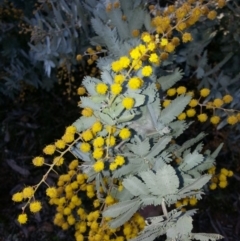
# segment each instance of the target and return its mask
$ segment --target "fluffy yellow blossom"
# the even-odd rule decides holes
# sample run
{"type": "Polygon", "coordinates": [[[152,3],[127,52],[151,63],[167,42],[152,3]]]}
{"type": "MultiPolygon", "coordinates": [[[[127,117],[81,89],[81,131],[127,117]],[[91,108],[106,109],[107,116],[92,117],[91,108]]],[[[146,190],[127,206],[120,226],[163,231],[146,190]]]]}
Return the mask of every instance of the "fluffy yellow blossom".
{"type": "Polygon", "coordinates": [[[27,219],[27,214],[23,213],[24,214],[21,214],[18,216],[18,220],[19,224],[25,224],[26,223],[28,218],[27,219]]]}
{"type": "Polygon", "coordinates": [[[123,156],[121,156],[117,155],[114,161],[118,166],[122,166],[125,162],[125,160],[123,156]]]}
{"type": "Polygon", "coordinates": [[[155,42],[151,42],[147,44],[147,50],[154,51],[156,48],[156,43],[155,42]]]}
{"type": "Polygon", "coordinates": [[[221,8],[225,6],[226,4],[226,0],[218,0],[217,3],[219,8],[221,8]]]}
{"type": "Polygon", "coordinates": [[[47,145],[43,150],[44,153],[48,155],[51,155],[55,152],[56,148],[54,145],[47,145]]]}
{"type": "Polygon", "coordinates": [[[209,186],[210,191],[211,190],[215,190],[217,188],[217,184],[215,183],[211,183],[209,186]]]}
{"type": "Polygon", "coordinates": [[[160,55],[160,59],[162,60],[166,60],[168,58],[169,54],[165,52],[162,52],[160,55]]]}
{"type": "Polygon", "coordinates": [[[117,169],[118,165],[114,162],[112,162],[109,167],[110,170],[113,171],[117,169]]]}
{"type": "Polygon", "coordinates": [[[226,176],[228,175],[228,170],[225,168],[221,168],[220,173],[226,176]]]}
{"type": "Polygon", "coordinates": [[[231,95],[225,95],[223,98],[223,102],[228,104],[228,103],[232,102],[233,98],[231,95]]]}
{"type": "Polygon", "coordinates": [[[184,112],[179,115],[178,116],[178,120],[185,120],[186,118],[186,113],[184,112]]]}
{"type": "Polygon", "coordinates": [[[81,96],[82,95],[86,94],[86,89],[83,87],[79,87],[77,90],[77,94],[81,96]]]}
{"type": "Polygon", "coordinates": [[[93,156],[95,159],[99,159],[103,156],[104,152],[105,151],[101,148],[96,148],[93,152],[93,156]]]}
{"type": "Polygon", "coordinates": [[[81,133],[83,134],[81,134],[84,141],[88,141],[92,139],[93,139],[93,135],[91,131],[92,130],[87,130],[83,132],[81,133]]]}
{"type": "Polygon", "coordinates": [[[22,192],[23,196],[23,198],[30,198],[34,195],[34,191],[33,187],[29,186],[30,187],[25,187],[22,192]]]}
{"type": "Polygon", "coordinates": [[[18,192],[16,193],[12,196],[12,200],[15,202],[21,202],[23,199],[23,193],[22,192],[18,192]]]}
{"type": "Polygon", "coordinates": [[[121,61],[116,61],[112,62],[112,63],[111,67],[114,72],[120,72],[123,68],[121,63],[119,62],[121,61]]]}
{"type": "Polygon", "coordinates": [[[229,116],[227,119],[228,124],[233,125],[237,123],[238,122],[238,118],[236,116],[232,115],[233,116],[229,116]]]}
{"type": "Polygon", "coordinates": [[[122,86],[120,84],[114,83],[116,84],[112,84],[111,87],[111,92],[115,95],[116,95],[120,94],[122,90],[122,86]]]}
{"type": "Polygon", "coordinates": [[[142,69],[142,75],[146,77],[150,76],[151,74],[152,76],[153,71],[151,66],[144,66],[142,69]]]}
{"type": "Polygon", "coordinates": [[[46,195],[51,198],[56,198],[58,195],[57,189],[54,187],[48,187],[46,190],[46,195]]]}
{"type": "Polygon", "coordinates": [[[124,140],[124,139],[128,139],[131,135],[131,133],[129,129],[127,128],[123,128],[119,133],[120,138],[124,140]]]}
{"type": "Polygon", "coordinates": [[[185,32],[182,36],[182,42],[185,43],[189,42],[193,40],[192,35],[189,33],[185,32]]]}
{"type": "Polygon", "coordinates": [[[226,175],[222,173],[220,173],[218,177],[219,181],[226,181],[227,179],[226,175]]]}
{"type": "Polygon", "coordinates": [[[93,146],[96,147],[102,147],[104,144],[104,138],[100,136],[98,137],[97,138],[93,140],[93,146]]]}
{"type": "Polygon", "coordinates": [[[176,46],[178,46],[180,43],[180,39],[177,37],[173,37],[171,41],[173,45],[174,44],[176,46]]]}
{"type": "Polygon", "coordinates": [[[198,104],[198,100],[197,99],[193,99],[189,102],[189,106],[192,107],[196,107],[198,104]]]}
{"type": "Polygon", "coordinates": [[[167,99],[165,99],[163,103],[163,107],[167,108],[166,107],[171,103],[171,100],[167,99]]]}
{"type": "Polygon", "coordinates": [[[66,134],[75,134],[77,132],[77,128],[74,126],[68,126],[65,131],[66,134]]]}
{"type": "Polygon", "coordinates": [[[138,37],[140,33],[141,32],[137,29],[133,29],[135,30],[132,30],[132,36],[134,37],[138,37]]]}
{"type": "Polygon", "coordinates": [[[186,29],[187,28],[187,24],[185,22],[181,22],[177,24],[176,29],[178,31],[182,31],[186,29]]]}
{"type": "Polygon", "coordinates": [[[107,137],[106,140],[106,145],[110,146],[111,147],[115,145],[116,143],[116,138],[113,136],[109,136],[111,137],[107,137]]]}
{"type": "Polygon", "coordinates": [[[39,201],[35,201],[31,202],[29,206],[30,210],[32,213],[36,213],[40,211],[42,208],[41,202],[39,201]]]}
{"type": "Polygon", "coordinates": [[[215,125],[219,123],[220,121],[220,117],[218,116],[213,116],[210,118],[210,122],[215,125]]]}
{"type": "Polygon", "coordinates": [[[84,143],[86,142],[82,143],[81,142],[80,149],[82,152],[89,152],[91,149],[91,145],[88,143],[84,143]]]}
{"type": "Polygon", "coordinates": [[[101,122],[98,121],[96,122],[92,125],[92,132],[95,133],[96,133],[102,130],[103,127],[101,122]]]}
{"type": "Polygon", "coordinates": [[[202,97],[206,97],[210,94],[210,90],[208,88],[204,88],[200,90],[200,94],[202,97]]]}
{"type": "Polygon", "coordinates": [[[217,108],[222,106],[224,102],[223,101],[222,99],[218,98],[216,99],[214,99],[213,104],[216,108],[217,106],[217,108]]]}
{"type": "Polygon", "coordinates": [[[32,160],[33,165],[36,166],[42,166],[44,163],[44,158],[42,157],[38,157],[40,156],[36,157],[32,160]]]}
{"type": "Polygon", "coordinates": [[[164,38],[162,38],[160,44],[162,47],[167,45],[168,43],[168,39],[164,38]]]}
{"type": "Polygon", "coordinates": [[[151,41],[151,37],[150,34],[147,33],[143,35],[142,38],[143,42],[148,43],[151,41]]]}
{"type": "Polygon", "coordinates": [[[217,14],[218,13],[214,10],[213,10],[209,12],[207,16],[210,20],[214,20],[216,18],[217,14]]]}
{"type": "Polygon", "coordinates": [[[196,112],[196,110],[192,108],[190,110],[189,108],[186,112],[186,113],[188,117],[192,117],[195,116],[196,112]]]}
{"type": "Polygon", "coordinates": [[[69,133],[65,133],[62,137],[62,140],[66,143],[70,143],[74,141],[74,134],[69,133]]]}
{"type": "Polygon", "coordinates": [[[227,175],[228,177],[232,177],[234,175],[233,171],[229,170],[227,175]]]}
{"type": "Polygon", "coordinates": [[[130,59],[126,56],[122,56],[119,60],[120,64],[122,67],[122,68],[126,68],[129,67],[130,63],[130,59]]]}
{"type": "Polygon", "coordinates": [[[106,94],[106,93],[108,90],[108,86],[104,83],[99,83],[96,85],[96,89],[97,93],[102,94],[102,95],[106,94]]]}
{"type": "Polygon", "coordinates": [[[61,166],[64,162],[64,158],[60,156],[58,156],[53,159],[53,163],[57,166],[61,166]]]}
{"type": "Polygon", "coordinates": [[[114,80],[114,81],[116,84],[120,84],[120,85],[124,82],[125,78],[125,77],[126,76],[122,75],[118,74],[120,75],[115,75],[114,80]]]}
{"type": "Polygon", "coordinates": [[[135,48],[131,50],[130,55],[132,59],[137,60],[140,58],[141,58],[142,55],[140,51],[139,52],[139,48],[135,47],[135,48]]]}
{"type": "Polygon", "coordinates": [[[208,116],[204,113],[203,113],[201,114],[200,114],[197,116],[199,121],[201,122],[205,122],[207,120],[208,116]]]}
{"type": "Polygon", "coordinates": [[[170,43],[167,44],[164,49],[166,52],[171,53],[175,50],[175,45],[170,42],[170,43]]]}
{"type": "Polygon", "coordinates": [[[63,140],[58,140],[53,144],[59,149],[64,149],[66,145],[66,142],[63,140]]]}
{"type": "Polygon", "coordinates": [[[191,206],[195,206],[196,205],[198,200],[194,197],[193,197],[189,199],[189,203],[191,206]]]}
{"type": "Polygon", "coordinates": [[[167,90],[167,95],[170,96],[174,96],[176,93],[176,89],[175,88],[171,88],[167,90]]]}
{"type": "Polygon", "coordinates": [[[116,131],[117,130],[115,126],[112,126],[108,125],[107,124],[106,129],[109,135],[110,134],[114,134],[116,131]]]}
{"type": "Polygon", "coordinates": [[[136,77],[132,77],[131,79],[130,77],[128,84],[129,88],[134,89],[139,89],[142,85],[143,82],[140,78],[136,77]]]}
{"type": "Polygon", "coordinates": [[[83,116],[87,117],[91,117],[93,114],[93,110],[90,108],[87,107],[83,109],[81,113],[82,113],[83,116]]]}
{"type": "Polygon", "coordinates": [[[177,88],[177,92],[180,96],[180,94],[185,94],[187,90],[186,87],[182,86],[181,86],[177,88]]]}
{"type": "Polygon", "coordinates": [[[125,97],[122,102],[122,105],[127,109],[132,109],[133,105],[134,107],[135,100],[133,98],[129,97],[125,97]]]}
{"type": "Polygon", "coordinates": [[[141,68],[142,66],[142,61],[140,60],[133,60],[132,63],[132,68],[135,70],[137,70],[141,68]]]}
{"type": "Polygon", "coordinates": [[[220,188],[226,188],[226,187],[228,184],[228,182],[226,181],[220,181],[219,184],[218,184],[220,188]]]}
{"type": "Polygon", "coordinates": [[[94,171],[97,172],[101,172],[104,168],[104,162],[102,161],[97,161],[93,166],[94,171]]]}
{"type": "Polygon", "coordinates": [[[108,195],[107,197],[106,195],[105,202],[108,206],[109,205],[114,204],[115,200],[114,199],[111,195],[108,195]]]}
{"type": "Polygon", "coordinates": [[[159,63],[159,58],[157,54],[156,53],[152,53],[151,55],[150,53],[149,60],[150,62],[155,64],[159,63]]]}

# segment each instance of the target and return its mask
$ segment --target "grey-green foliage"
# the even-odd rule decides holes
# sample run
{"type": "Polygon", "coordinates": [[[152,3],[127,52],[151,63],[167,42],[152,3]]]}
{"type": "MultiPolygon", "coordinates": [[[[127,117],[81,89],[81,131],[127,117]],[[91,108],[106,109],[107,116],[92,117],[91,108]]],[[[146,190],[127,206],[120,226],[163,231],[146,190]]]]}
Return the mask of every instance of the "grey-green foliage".
{"type": "MultiPolygon", "coordinates": [[[[240,94],[239,90],[240,82],[239,62],[240,64],[239,53],[240,50],[239,45],[240,41],[239,22],[239,15],[240,9],[238,5],[238,0],[227,2],[227,6],[221,9],[221,16],[213,21],[205,21],[193,26],[190,32],[192,34],[194,41],[180,48],[180,49],[176,54],[176,60],[177,65],[180,64],[185,66],[184,71],[185,76],[188,77],[196,76],[199,81],[198,90],[205,87],[210,89],[211,91],[210,95],[204,100],[206,102],[216,98],[222,98],[225,94],[229,94],[233,96],[233,101],[225,107],[231,109],[240,110],[240,106],[239,102],[240,94]],[[229,18],[233,19],[230,24],[229,18]]],[[[221,121],[216,128],[220,129],[226,126],[227,124],[226,118],[229,117],[227,113],[221,110],[216,109],[215,114],[221,117],[221,121]]],[[[239,136],[234,135],[234,140],[239,139],[239,136]]],[[[236,125],[235,128],[239,131],[240,125],[236,125]]]]}
{"type": "MultiPolygon", "coordinates": [[[[180,80],[182,74],[181,70],[176,69],[169,74],[158,78],[154,75],[144,79],[144,84],[140,90],[131,90],[126,87],[127,83],[123,82],[123,94],[115,96],[108,92],[104,94],[97,94],[96,87],[98,83],[103,82],[110,87],[115,74],[111,69],[111,62],[126,54],[131,46],[136,46],[139,41],[125,35],[122,31],[129,31],[129,27],[125,29],[127,22],[119,21],[114,28],[110,28],[109,24],[114,23],[116,16],[120,17],[119,13],[114,16],[105,12],[101,17],[93,9],[92,13],[94,17],[91,22],[98,36],[93,38],[96,44],[100,43],[113,51],[106,57],[99,60],[98,65],[102,72],[101,79],[93,78],[88,76],[84,78],[83,84],[91,96],[81,98],[81,107],[91,107],[94,111],[94,116],[89,118],[80,117],[74,124],[79,132],[86,131],[97,119],[104,125],[115,125],[118,130],[127,126],[132,132],[132,137],[120,143],[116,146],[109,148],[108,152],[113,156],[118,155],[124,156],[127,161],[123,166],[113,171],[105,170],[100,174],[95,173],[92,166],[95,162],[91,153],[87,155],[80,150],[78,145],[71,150],[73,154],[84,162],[80,167],[89,177],[88,181],[96,180],[97,193],[100,194],[100,185],[104,185],[102,177],[117,178],[122,181],[124,189],[119,192],[113,184],[110,194],[120,201],[104,210],[103,216],[112,218],[109,224],[111,228],[116,228],[124,224],[133,216],[136,211],[149,205],[162,205],[163,215],[151,218],[150,222],[138,237],[133,240],[138,241],[150,241],[159,236],[166,234],[168,240],[204,240],[208,239],[213,240],[221,239],[221,235],[207,234],[192,234],[192,217],[193,211],[182,212],[177,209],[168,210],[170,206],[179,200],[186,197],[195,197],[200,200],[203,193],[202,187],[210,180],[211,176],[203,173],[215,164],[215,158],[222,146],[212,153],[208,151],[202,154],[202,143],[198,143],[206,136],[202,133],[182,144],[172,143],[171,140],[181,135],[188,127],[188,123],[180,121],[176,118],[185,108],[191,99],[190,95],[178,95],[169,106],[163,109],[160,104],[161,93],[157,91],[155,83],[160,82],[166,90],[180,80]],[[122,107],[121,102],[124,96],[129,96],[135,98],[135,105],[130,111],[122,107]],[[172,164],[176,157],[181,161],[179,165],[172,164]],[[123,34],[122,39],[119,34],[123,34]]],[[[137,15],[143,11],[139,6],[134,7],[134,1],[121,0],[122,8],[115,11],[123,11],[131,17],[132,10],[137,15]]],[[[103,2],[91,0],[88,4],[95,4],[101,11],[103,2]]],[[[97,134],[105,137],[108,133],[103,130],[97,134]]],[[[132,71],[131,76],[139,75],[139,73],[132,71]]],[[[113,135],[118,136],[118,131],[113,135]]],[[[142,20],[138,19],[143,25],[142,20]]]]}

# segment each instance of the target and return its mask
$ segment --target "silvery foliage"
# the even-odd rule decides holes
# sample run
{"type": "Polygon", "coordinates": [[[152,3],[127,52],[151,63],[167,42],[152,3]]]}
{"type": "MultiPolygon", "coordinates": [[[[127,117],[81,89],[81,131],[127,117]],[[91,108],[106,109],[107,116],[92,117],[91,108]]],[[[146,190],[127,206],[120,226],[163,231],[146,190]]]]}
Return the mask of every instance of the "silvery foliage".
{"type": "MultiPolygon", "coordinates": [[[[218,18],[212,21],[204,19],[203,21],[193,26],[190,31],[193,37],[194,41],[184,46],[176,53],[176,57],[174,60],[176,67],[180,64],[184,67],[184,71],[185,79],[195,76],[199,81],[198,90],[205,87],[210,89],[211,91],[210,95],[206,98],[204,102],[210,101],[216,98],[222,98],[225,94],[229,94],[233,96],[233,100],[230,104],[226,105],[226,109],[231,109],[240,110],[240,81],[239,62],[240,64],[239,53],[240,50],[239,45],[240,41],[239,22],[239,17],[240,9],[238,6],[238,0],[228,1],[227,6],[221,10],[221,13],[218,18]],[[211,61],[208,59],[210,54],[211,61]],[[218,49],[214,49],[216,45],[218,49]],[[232,19],[230,24],[229,19],[232,19]]],[[[221,129],[227,125],[227,120],[228,114],[221,110],[215,110],[215,114],[221,117],[222,121],[218,124],[217,129],[221,129]]],[[[240,125],[236,125],[235,128],[240,131],[240,125]]],[[[235,135],[234,140],[239,139],[240,137],[235,135]]]]}
{"type": "MultiPolygon", "coordinates": [[[[211,175],[202,174],[215,164],[215,159],[222,146],[221,144],[212,154],[209,150],[202,153],[203,144],[199,143],[206,136],[202,132],[194,138],[186,141],[181,145],[171,142],[187,130],[189,124],[184,121],[175,120],[177,116],[183,111],[190,101],[191,97],[187,95],[180,95],[167,107],[162,109],[160,104],[161,93],[156,89],[156,82],[160,83],[164,91],[181,79],[183,73],[177,68],[167,76],[157,77],[153,75],[148,78],[144,77],[144,86],[139,90],[131,91],[123,83],[124,93],[113,98],[110,93],[103,95],[98,94],[95,89],[96,84],[103,82],[110,86],[113,82],[114,74],[111,68],[111,62],[128,53],[131,48],[137,45],[140,41],[130,38],[131,29],[140,28],[143,24],[147,30],[150,25],[150,17],[137,18],[134,28],[131,22],[120,21],[123,13],[130,19],[134,16],[147,15],[148,13],[139,5],[140,1],[121,0],[121,9],[115,9],[110,13],[106,13],[103,1],[96,1],[92,0],[84,7],[92,9],[93,17],[91,21],[93,28],[97,34],[91,41],[111,49],[109,56],[98,60],[98,66],[102,72],[101,79],[87,76],[82,82],[90,96],[81,98],[81,107],[91,107],[94,111],[94,117],[81,117],[73,123],[79,132],[84,131],[91,127],[94,122],[98,120],[105,125],[116,126],[118,131],[125,126],[132,130],[131,138],[118,144],[107,151],[113,156],[118,155],[124,156],[127,161],[123,166],[113,171],[106,170],[97,174],[92,167],[95,162],[91,153],[84,153],[79,149],[80,142],[70,150],[85,163],[79,167],[89,176],[88,181],[95,180],[98,198],[102,198],[100,191],[100,186],[107,192],[106,185],[102,178],[108,177],[108,185],[112,186],[110,194],[120,201],[103,211],[103,216],[112,218],[109,224],[111,228],[116,228],[124,224],[133,216],[136,211],[149,205],[162,205],[163,215],[146,219],[147,226],[134,241],[151,241],[157,237],[165,234],[168,240],[219,240],[222,236],[214,234],[198,234],[192,233],[192,216],[195,211],[188,211],[184,213],[177,209],[172,209],[172,204],[185,197],[194,197],[201,199],[203,186],[211,179],[211,175]],[[121,103],[124,96],[132,96],[135,100],[134,109],[126,110],[121,103]],[[112,182],[113,178],[122,181],[124,189],[120,192],[112,182]],[[180,165],[171,165],[175,157],[181,160],[180,165]],[[91,6],[97,6],[95,11],[91,6]]],[[[106,138],[107,134],[104,130],[97,134],[106,138]]],[[[139,72],[132,72],[131,75],[142,77],[139,72]]],[[[116,137],[119,131],[115,133],[116,137]]]]}

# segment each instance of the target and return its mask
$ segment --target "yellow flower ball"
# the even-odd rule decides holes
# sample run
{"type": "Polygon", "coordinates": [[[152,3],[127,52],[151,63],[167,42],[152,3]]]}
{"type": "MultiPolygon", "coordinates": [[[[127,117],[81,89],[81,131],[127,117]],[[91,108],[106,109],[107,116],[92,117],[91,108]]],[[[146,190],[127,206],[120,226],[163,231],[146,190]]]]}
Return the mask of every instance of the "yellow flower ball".
{"type": "Polygon", "coordinates": [[[202,97],[206,97],[210,94],[210,90],[208,88],[204,88],[200,90],[200,94],[202,97]]]}
{"type": "Polygon", "coordinates": [[[132,66],[131,67],[135,70],[139,70],[142,66],[142,61],[140,60],[133,60],[132,62],[132,66]]]}
{"type": "Polygon", "coordinates": [[[142,85],[143,82],[140,78],[136,77],[132,77],[131,79],[130,77],[128,84],[129,88],[134,89],[139,89],[142,85]]]}
{"type": "Polygon", "coordinates": [[[80,148],[81,151],[84,152],[89,152],[91,149],[91,145],[88,143],[81,143],[80,148]]]}
{"type": "Polygon", "coordinates": [[[125,97],[122,101],[122,105],[127,109],[132,109],[134,105],[135,101],[133,98],[129,97],[125,97]]]}
{"type": "Polygon", "coordinates": [[[200,114],[197,116],[199,121],[201,122],[205,122],[208,118],[208,117],[205,113],[201,113],[203,114],[200,114]]]}
{"type": "Polygon", "coordinates": [[[144,34],[143,35],[141,38],[143,41],[143,42],[148,43],[151,41],[151,37],[150,34],[146,33],[144,34]]]}
{"type": "Polygon", "coordinates": [[[129,129],[127,128],[123,128],[119,133],[120,138],[124,140],[124,139],[128,139],[131,135],[131,133],[129,129]]]}
{"type": "Polygon", "coordinates": [[[227,119],[228,124],[233,125],[237,123],[238,122],[238,118],[236,116],[232,115],[233,116],[229,116],[227,119]]]}
{"type": "Polygon", "coordinates": [[[220,188],[226,188],[228,184],[228,182],[226,181],[220,181],[218,185],[219,185],[220,188]]]}
{"type": "Polygon", "coordinates": [[[229,170],[227,175],[228,177],[232,177],[234,175],[233,171],[229,170]]]}
{"type": "Polygon", "coordinates": [[[124,82],[125,78],[125,77],[126,76],[122,75],[118,74],[120,75],[115,75],[114,80],[114,81],[116,84],[120,84],[120,85],[124,82]]]}
{"type": "Polygon", "coordinates": [[[181,86],[177,88],[177,92],[180,96],[180,94],[185,94],[187,90],[186,87],[182,86],[181,86]]]}
{"type": "Polygon", "coordinates": [[[107,197],[106,195],[105,202],[108,206],[109,205],[114,204],[115,200],[114,199],[111,195],[108,195],[107,197]]]}
{"type": "Polygon", "coordinates": [[[193,197],[189,199],[189,203],[191,206],[195,206],[197,204],[198,200],[194,197],[193,197]]]}
{"type": "Polygon", "coordinates": [[[93,152],[93,156],[95,159],[99,159],[103,156],[104,152],[105,151],[101,148],[96,148],[93,152]]]}
{"type": "Polygon", "coordinates": [[[226,4],[226,0],[218,0],[217,3],[219,8],[223,8],[226,4]]]}
{"type": "Polygon", "coordinates": [[[83,109],[81,113],[82,113],[83,116],[87,117],[91,117],[93,114],[93,110],[90,108],[87,107],[83,109]]]}
{"type": "Polygon", "coordinates": [[[209,186],[210,191],[211,190],[215,190],[217,188],[217,184],[215,183],[211,183],[209,186]]]}
{"type": "Polygon", "coordinates": [[[38,157],[40,156],[36,157],[32,160],[33,165],[36,166],[42,166],[44,163],[44,158],[42,157],[38,157]]]}
{"type": "Polygon", "coordinates": [[[109,167],[110,170],[113,171],[117,169],[118,165],[114,162],[112,162],[109,167]]]}
{"type": "Polygon", "coordinates": [[[126,68],[129,67],[130,63],[130,59],[126,56],[122,56],[119,60],[120,64],[122,67],[122,68],[126,68]]]}
{"type": "Polygon", "coordinates": [[[193,99],[189,102],[189,106],[192,107],[196,107],[198,104],[198,100],[197,99],[193,99]]]}
{"type": "Polygon", "coordinates": [[[218,13],[214,10],[213,10],[209,12],[207,16],[210,20],[214,20],[216,18],[217,14],[218,13]]]}
{"type": "Polygon", "coordinates": [[[185,32],[182,36],[182,42],[185,43],[189,42],[193,40],[192,35],[189,33],[185,32]]]}
{"type": "Polygon", "coordinates": [[[29,186],[30,187],[25,187],[22,192],[23,196],[23,198],[30,198],[34,195],[34,191],[33,187],[29,186]]]}
{"type": "Polygon", "coordinates": [[[81,61],[83,57],[82,55],[78,54],[76,57],[76,59],[77,61],[81,61]]]}
{"type": "Polygon", "coordinates": [[[29,206],[30,210],[32,213],[36,213],[40,211],[42,208],[41,202],[39,201],[35,201],[31,202],[29,206]]]}
{"type": "Polygon", "coordinates": [[[54,153],[56,149],[57,148],[53,145],[49,145],[47,146],[43,149],[43,152],[48,155],[50,155],[54,154],[54,153]]]}
{"type": "Polygon", "coordinates": [[[156,53],[152,53],[151,55],[150,53],[150,56],[148,60],[152,63],[156,64],[159,63],[159,58],[157,54],[156,53]]]}
{"type": "Polygon", "coordinates": [[[96,133],[102,130],[103,127],[101,122],[98,121],[96,122],[92,125],[92,132],[95,133],[96,133]]]}
{"type": "Polygon", "coordinates": [[[114,83],[116,84],[112,84],[111,87],[111,92],[115,95],[116,95],[120,94],[122,90],[122,86],[120,84],[114,83]]]}
{"type": "Polygon", "coordinates": [[[61,166],[64,162],[64,158],[60,156],[58,156],[53,159],[53,163],[57,166],[61,166]]]}
{"type": "Polygon", "coordinates": [[[163,103],[163,107],[167,108],[166,107],[171,103],[171,100],[167,99],[165,99],[163,103]]]}
{"type": "Polygon", "coordinates": [[[162,47],[167,45],[168,43],[168,39],[164,38],[162,38],[160,42],[160,44],[162,47]]]}
{"type": "Polygon", "coordinates": [[[185,112],[181,113],[178,117],[178,120],[185,120],[186,118],[186,113],[185,112]]]}
{"type": "Polygon", "coordinates": [[[225,95],[223,98],[223,102],[227,104],[232,102],[233,101],[233,97],[230,95],[225,95]]]}
{"type": "Polygon", "coordinates": [[[166,52],[171,53],[175,50],[175,45],[174,44],[170,42],[170,43],[167,44],[164,49],[166,52]]]}
{"type": "Polygon", "coordinates": [[[121,156],[117,155],[114,161],[118,166],[122,166],[125,162],[125,160],[123,156],[121,156]]]}
{"type": "Polygon", "coordinates": [[[23,213],[24,214],[21,214],[18,216],[18,220],[19,224],[25,224],[26,223],[28,218],[27,219],[27,214],[23,213]]]}
{"type": "Polygon", "coordinates": [[[97,93],[102,95],[106,94],[106,93],[108,90],[108,86],[104,83],[99,83],[96,85],[96,89],[97,93]]]}
{"type": "Polygon", "coordinates": [[[100,136],[98,137],[97,138],[93,140],[93,146],[96,147],[102,147],[104,144],[104,138],[100,136]]]}
{"type": "Polygon", "coordinates": [[[62,136],[62,140],[66,143],[70,143],[74,141],[74,134],[70,133],[66,133],[62,136]]]}
{"type": "Polygon", "coordinates": [[[77,94],[81,96],[85,94],[86,94],[86,89],[83,87],[79,87],[77,90],[77,94]]]}
{"type": "Polygon", "coordinates": [[[218,108],[222,106],[224,102],[223,101],[222,99],[218,98],[216,99],[214,99],[213,104],[214,106],[218,108]]]}
{"type": "Polygon", "coordinates": [[[167,90],[167,95],[170,96],[174,96],[176,93],[176,89],[175,88],[171,88],[167,90]]]}
{"type": "Polygon", "coordinates": [[[64,149],[66,145],[66,142],[62,140],[58,140],[53,144],[59,149],[64,149]]]}
{"type": "Polygon", "coordinates": [[[192,117],[195,116],[196,112],[196,110],[192,108],[190,110],[189,108],[186,112],[186,113],[188,117],[192,117]]]}
{"type": "Polygon", "coordinates": [[[132,36],[134,37],[138,37],[140,33],[141,32],[137,29],[133,29],[135,30],[132,30],[132,36]]]}
{"type": "Polygon", "coordinates": [[[222,172],[218,177],[219,181],[226,181],[227,179],[226,174],[225,176],[222,172]]]}
{"type": "Polygon", "coordinates": [[[139,48],[135,47],[135,48],[131,50],[130,55],[132,59],[136,60],[140,59],[142,55],[140,51],[139,52],[139,48]]]}
{"type": "Polygon", "coordinates": [[[219,123],[220,121],[220,117],[218,116],[213,116],[210,118],[210,122],[215,125],[219,123]]]}
{"type": "Polygon", "coordinates": [[[115,145],[116,143],[116,138],[113,136],[109,136],[111,137],[107,137],[105,141],[107,146],[110,146],[111,147],[115,145]]]}
{"type": "Polygon", "coordinates": [[[116,61],[112,62],[112,63],[111,67],[114,72],[118,72],[122,70],[123,68],[122,63],[121,65],[120,61],[116,61]]]}
{"type": "Polygon", "coordinates": [[[23,199],[23,193],[22,192],[18,192],[16,193],[12,196],[12,200],[15,202],[21,202],[23,199]]]}
{"type": "Polygon", "coordinates": [[[46,195],[51,198],[56,198],[58,195],[57,189],[54,187],[48,187],[46,190],[46,195]]]}
{"type": "Polygon", "coordinates": [[[142,75],[145,77],[151,76],[153,72],[152,67],[150,66],[144,66],[142,69],[142,75]]]}
{"type": "Polygon", "coordinates": [[[97,161],[93,166],[94,171],[97,172],[101,172],[104,168],[104,162],[102,161],[97,161]]]}
{"type": "Polygon", "coordinates": [[[221,168],[220,173],[226,176],[228,175],[228,170],[225,168],[221,168]]]}
{"type": "Polygon", "coordinates": [[[92,139],[93,139],[93,135],[91,131],[92,130],[87,130],[83,132],[82,133],[81,135],[84,141],[88,141],[92,139]]]}

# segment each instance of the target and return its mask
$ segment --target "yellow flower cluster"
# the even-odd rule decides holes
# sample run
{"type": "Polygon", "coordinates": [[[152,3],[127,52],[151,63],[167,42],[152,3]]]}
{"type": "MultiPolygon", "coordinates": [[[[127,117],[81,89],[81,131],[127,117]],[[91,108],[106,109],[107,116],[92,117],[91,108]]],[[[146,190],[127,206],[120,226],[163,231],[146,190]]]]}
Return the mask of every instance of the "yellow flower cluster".
{"type": "Polygon", "coordinates": [[[180,200],[175,203],[175,207],[178,208],[182,206],[188,206],[186,205],[195,206],[197,204],[198,200],[197,201],[196,197],[192,196],[194,197],[188,197],[180,200]]]}
{"type": "Polygon", "coordinates": [[[221,169],[219,174],[216,174],[216,167],[214,166],[208,170],[208,173],[213,175],[211,179],[211,182],[209,186],[209,189],[214,190],[218,187],[221,188],[226,188],[228,184],[228,182],[227,178],[233,176],[233,172],[232,171],[225,168],[221,168],[221,169]]]}

